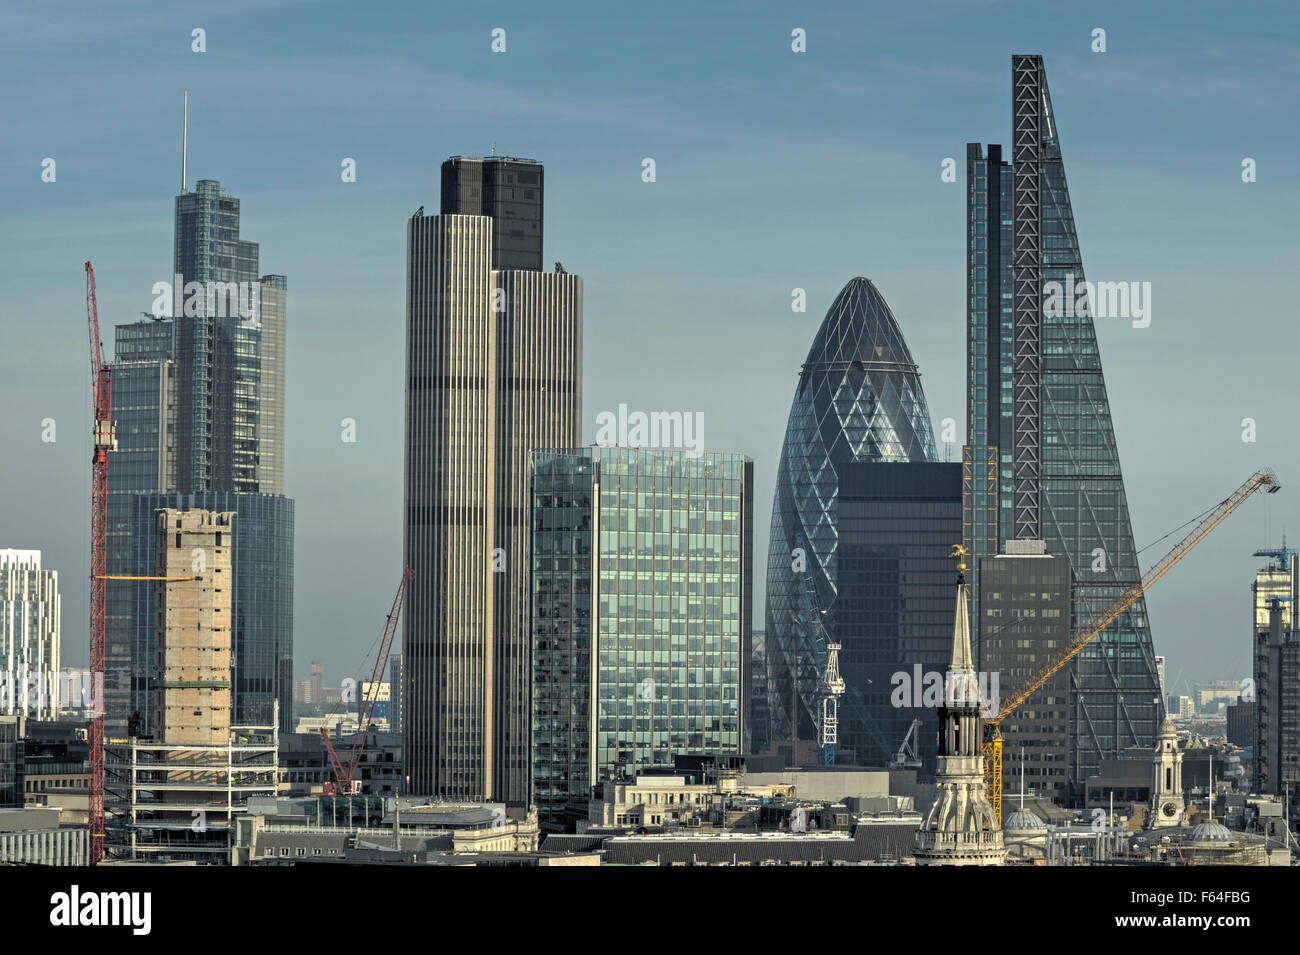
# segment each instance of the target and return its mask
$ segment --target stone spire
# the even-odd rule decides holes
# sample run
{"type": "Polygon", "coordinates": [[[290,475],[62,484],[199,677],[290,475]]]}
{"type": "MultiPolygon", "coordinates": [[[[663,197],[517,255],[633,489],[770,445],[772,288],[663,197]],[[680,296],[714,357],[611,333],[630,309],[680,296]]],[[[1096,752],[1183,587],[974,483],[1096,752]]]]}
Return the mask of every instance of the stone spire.
{"type": "Polygon", "coordinates": [[[959,558],[952,656],[944,704],[938,708],[939,741],[935,799],[916,837],[914,855],[917,864],[964,865],[1002,865],[1007,855],[997,817],[986,795],[983,772],[983,722],[980,697],[971,652],[964,563],[965,549],[958,546],[952,555],[959,558]]]}

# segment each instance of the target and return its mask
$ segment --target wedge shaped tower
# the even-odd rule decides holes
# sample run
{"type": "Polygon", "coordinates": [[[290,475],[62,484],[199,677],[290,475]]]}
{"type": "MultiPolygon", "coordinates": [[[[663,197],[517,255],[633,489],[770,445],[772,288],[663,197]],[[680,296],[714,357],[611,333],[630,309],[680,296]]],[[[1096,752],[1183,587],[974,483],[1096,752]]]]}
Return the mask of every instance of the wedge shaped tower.
{"type": "MultiPolygon", "coordinates": [[[[1004,552],[1008,540],[1044,540],[1048,554],[1069,557],[1072,570],[1071,629],[1076,633],[1140,578],[1123,478],[1091,308],[1049,308],[1053,288],[1086,281],[1056,121],[1041,55],[1012,56],[1012,144],[1008,155],[997,145],[968,144],[967,272],[968,292],[967,446],[963,449],[964,539],[976,575],[982,558],[1004,552]]],[[[1087,776],[1100,772],[1102,759],[1118,757],[1128,747],[1152,748],[1164,712],[1145,602],[1140,598],[1078,656],[1070,669],[1070,745],[1065,775],[1072,802],[1082,798],[1087,776]]],[[[983,621],[978,603],[971,614],[977,655],[983,621]]]]}

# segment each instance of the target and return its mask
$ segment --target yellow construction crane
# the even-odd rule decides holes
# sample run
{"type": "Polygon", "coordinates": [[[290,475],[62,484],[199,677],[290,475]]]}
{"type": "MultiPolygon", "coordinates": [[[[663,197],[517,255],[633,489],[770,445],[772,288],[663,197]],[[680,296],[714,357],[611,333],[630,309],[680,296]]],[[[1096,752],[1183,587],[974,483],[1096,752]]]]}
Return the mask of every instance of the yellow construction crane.
{"type": "Polygon", "coordinates": [[[1273,472],[1266,469],[1257,472],[1226,499],[1213,508],[1206,517],[1156,564],[1151,567],[1139,582],[1122,595],[1072,641],[1058,656],[1035,673],[1007,699],[997,714],[986,721],[983,747],[985,782],[987,795],[1001,825],[1002,817],[1002,738],[999,725],[1020,705],[1074,658],[1085,646],[1139,599],[1152,584],[1160,578],[1250,496],[1262,489],[1274,494],[1280,487],[1273,472]]]}

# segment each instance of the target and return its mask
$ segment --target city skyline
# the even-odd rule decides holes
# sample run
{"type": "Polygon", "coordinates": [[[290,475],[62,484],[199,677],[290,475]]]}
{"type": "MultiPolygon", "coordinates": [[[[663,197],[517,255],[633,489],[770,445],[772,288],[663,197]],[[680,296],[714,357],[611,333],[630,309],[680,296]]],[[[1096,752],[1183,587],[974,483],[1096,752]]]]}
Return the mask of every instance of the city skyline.
{"type": "MultiPolygon", "coordinates": [[[[1087,26],[957,57],[948,78],[910,75],[926,92],[908,102],[972,114],[905,156],[873,154],[887,138],[817,134],[705,198],[696,190],[719,181],[660,116],[656,133],[620,136],[621,158],[587,156],[527,128],[503,152],[535,156],[549,166],[549,242],[588,282],[588,347],[582,441],[593,440],[596,413],[619,407],[700,409],[709,423],[707,450],[737,450],[755,458],[756,498],[769,500],[788,394],[763,395],[746,380],[788,380],[833,292],[854,274],[882,283],[923,372],[937,436],[948,417],[959,422],[954,443],[939,442],[939,459],[960,460],[964,355],[961,156],[965,141],[1006,139],[1006,65],[1012,48],[1042,49],[1053,72],[1054,106],[1069,118],[1061,137],[1072,158],[1071,185],[1090,277],[1153,280],[1156,306],[1150,329],[1109,320],[1098,330],[1138,545],[1148,544],[1221,497],[1255,467],[1272,464],[1285,484],[1298,463],[1293,449],[1277,441],[1286,419],[1277,411],[1285,348],[1251,350],[1248,367],[1214,343],[1231,301],[1257,312],[1262,335],[1284,336],[1281,252],[1267,237],[1296,195],[1284,171],[1287,132],[1228,124],[1242,156],[1201,148],[1188,163],[1121,145],[1095,114],[1130,132],[1138,121],[1114,88],[1113,57],[1129,72],[1143,68],[1118,40],[1128,22],[1159,47],[1143,19],[1110,14],[1111,53],[1089,54],[1087,26]],[[794,168],[798,156],[844,191],[864,168],[901,178],[900,196],[918,199],[928,225],[895,252],[861,223],[898,221],[898,201],[871,190],[850,197],[850,209],[828,202],[824,184],[800,199],[802,214],[830,230],[838,248],[799,255],[800,227],[788,225],[778,244],[743,247],[725,248],[738,219],[748,232],[776,223],[754,208],[764,174],[794,168]],[[1136,202],[1146,243],[1177,246],[1205,215],[1226,223],[1215,243],[1202,234],[1182,248],[1189,261],[1153,260],[1121,234],[1136,202]],[[1213,184],[1193,219],[1166,200],[1188,179],[1213,184]],[[702,374],[723,339],[746,374],[720,383],[702,374]],[[1167,463],[1210,427],[1221,449],[1186,469],[1167,463]],[[1185,279],[1204,270],[1194,252],[1213,248],[1221,279],[1207,297],[1185,279]],[[719,230],[689,210],[693,200],[732,213],[731,228],[719,230]],[[701,279],[695,242],[715,247],[711,280],[728,288],[714,293],[701,279]],[[661,330],[629,363],[626,338],[648,321],[661,330]],[[1240,158],[1259,154],[1261,181],[1241,183],[1240,158]],[[662,241],[672,220],[700,234],[677,246],[662,241]],[[1264,231],[1243,235],[1230,209],[1253,213],[1264,231]],[[1203,397],[1198,381],[1210,373],[1232,402],[1203,397]],[[764,334],[739,342],[734,328],[757,318],[764,334]],[[641,158],[658,158],[657,182],[641,182],[641,158]],[[633,217],[621,225],[591,210],[602,203],[633,217]],[[807,313],[790,313],[791,289],[807,291],[807,313]],[[1244,417],[1259,422],[1257,443],[1239,440],[1244,417]],[[957,183],[941,182],[941,160],[958,160],[957,183]],[[1143,200],[1126,181],[1131,177],[1167,201],[1143,200]],[[867,147],[850,158],[831,147],[836,144],[867,147]],[[635,234],[621,255],[606,249],[635,234]]],[[[399,563],[400,394],[390,383],[400,355],[400,235],[387,233],[436,185],[436,163],[450,155],[488,152],[489,123],[441,131],[432,155],[410,142],[399,150],[407,176],[373,173],[361,149],[322,150],[314,167],[297,156],[279,174],[215,141],[211,131],[229,120],[211,85],[176,70],[174,88],[159,91],[146,128],[158,154],[130,171],[95,170],[115,185],[104,194],[157,207],[174,177],[179,90],[192,88],[190,169],[228,184],[249,206],[250,229],[295,279],[294,360],[289,371],[288,484],[319,519],[350,489],[374,480],[374,500],[299,544],[312,565],[299,576],[299,657],[327,659],[336,674],[353,663],[346,648],[373,634],[399,563]],[[339,266],[320,221],[289,221],[305,208],[304,168],[332,189],[367,189],[360,223],[386,243],[339,266]],[[339,390],[341,361],[355,356],[360,383],[339,390]],[[358,182],[339,182],[338,161],[357,154],[358,182]],[[356,577],[344,601],[328,583],[341,572],[356,577]],[[338,440],[343,418],[357,422],[356,446],[338,440]],[[375,325],[373,340],[359,343],[361,328],[375,325]]],[[[3,366],[31,409],[3,424],[7,447],[31,449],[31,475],[5,474],[13,493],[33,500],[30,515],[8,511],[0,528],[6,546],[40,548],[64,575],[64,660],[83,661],[80,529],[40,537],[51,498],[66,507],[84,502],[81,351],[78,304],[81,250],[53,252],[59,221],[32,189],[66,190],[80,203],[90,176],[84,162],[60,160],[57,183],[41,184],[35,166],[9,170],[33,181],[3,200],[25,243],[6,245],[9,261],[36,278],[37,295],[18,290],[15,309],[47,316],[42,331],[28,332],[36,378],[16,348],[3,366]],[[45,416],[60,426],[52,448],[38,440],[45,416]]],[[[1268,529],[1262,505],[1253,505],[1149,600],[1157,651],[1169,658],[1172,683],[1249,672],[1249,647],[1232,637],[1248,613],[1252,549],[1277,545],[1288,509],[1279,497],[1268,529]]],[[[158,257],[159,220],[92,207],[85,257],[96,262],[105,322],[121,324],[148,306],[158,257]]],[[[809,59],[835,62],[834,83],[853,73],[880,78],[875,66],[851,62],[826,26],[809,19],[809,59]]],[[[743,34],[734,47],[786,69],[790,15],[763,21],[770,36],[743,34]]],[[[751,121],[711,139],[713,160],[772,131],[751,121]]],[[[34,152],[60,157],[59,146],[41,147],[40,122],[29,116],[18,128],[34,152]]],[[[508,58],[547,33],[534,23],[512,34],[508,58]]],[[[1195,125],[1176,108],[1159,121],[1183,131],[1183,146],[1195,125]]],[[[1175,90],[1156,83],[1149,94],[1174,103],[1175,90]]],[[[760,505],[754,533],[766,540],[767,516],[760,505]]],[[[489,57],[486,24],[473,56],[489,57]]],[[[466,23],[466,65],[475,34],[466,23]]]]}

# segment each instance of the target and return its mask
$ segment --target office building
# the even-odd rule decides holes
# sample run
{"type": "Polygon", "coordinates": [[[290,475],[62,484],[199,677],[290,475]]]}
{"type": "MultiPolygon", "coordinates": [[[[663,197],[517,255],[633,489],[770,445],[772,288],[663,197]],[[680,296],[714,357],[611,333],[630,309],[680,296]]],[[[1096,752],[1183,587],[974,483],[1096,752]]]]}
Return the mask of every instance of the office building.
{"type": "MultiPolygon", "coordinates": [[[[967,198],[968,335],[967,444],[963,451],[966,543],[976,574],[982,559],[1003,552],[1007,540],[1044,540],[1047,553],[1069,558],[1073,572],[1071,626],[1077,632],[1140,579],[1122,474],[1089,300],[1084,296],[1061,308],[1052,288],[1086,288],[1057,125],[1041,55],[1012,56],[1012,146],[1006,159],[1000,147],[968,143],[967,198]]],[[[1130,746],[1153,747],[1163,710],[1145,602],[1141,598],[1081,652],[1073,668],[1068,781],[1076,801],[1089,775],[1098,772],[1101,760],[1130,746]]]]}
{"type": "Polygon", "coordinates": [[[753,464],[742,455],[608,447],[538,451],[534,458],[532,486],[532,799],[546,828],[560,830],[584,818],[591,785],[655,767],[671,767],[678,754],[741,754],[748,714],[751,614],[753,464]]]}
{"type": "Polygon", "coordinates": [[[935,462],[936,458],[931,422],[918,371],[896,320],[878,289],[867,278],[849,280],[834,300],[818,330],[799,375],[780,458],[773,503],[767,573],[765,627],[768,655],[772,665],[768,692],[769,738],[754,741],[758,750],[793,741],[817,739],[821,713],[821,679],[826,657],[825,643],[796,624],[795,614],[809,614],[808,599],[814,590],[822,611],[834,618],[839,585],[838,538],[840,470],[853,463],[935,462]]]}
{"type": "Polygon", "coordinates": [[[540,272],[543,268],[544,170],[542,164],[534,160],[494,155],[482,158],[455,156],[445,161],[441,168],[441,215],[486,216],[492,218],[492,268],[500,270],[527,270],[540,272]]]}
{"type": "MultiPolygon", "coordinates": [[[[981,673],[996,674],[1001,697],[1015,692],[1069,645],[1071,567],[1066,557],[1048,555],[1043,541],[1013,540],[1006,543],[1007,553],[981,559],[979,578],[982,641],[978,659],[981,673]]],[[[1071,666],[1063,667],[1000,724],[1003,741],[1003,778],[1022,779],[1030,791],[1059,805],[1066,803],[1069,735],[1069,682],[1071,666]]]]}
{"type": "Polygon", "coordinates": [[[0,715],[19,715],[34,719],[49,720],[57,718],[60,702],[60,673],[61,603],[57,571],[42,568],[40,550],[0,549],[0,715]]]}
{"type": "MultiPolygon", "coordinates": [[[[1254,788],[1258,793],[1273,795],[1296,794],[1300,780],[1300,641],[1294,625],[1296,601],[1300,598],[1300,564],[1285,545],[1268,564],[1257,572],[1252,588],[1253,671],[1257,732],[1254,750],[1254,788]]],[[[1293,808],[1293,818],[1299,813],[1293,808]]]]}
{"type": "MultiPolygon", "coordinates": [[[[292,727],[293,577],[294,501],[283,496],[287,284],[283,275],[259,275],[259,245],[240,237],[240,202],[213,180],[202,180],[176,197],[173,269],[169,293],[155,299],[154,317],[115,328],[113,414],[118,423],[119,449],[109,461],[108,573],[145,578],[154,572],[156,510],[192,508],[237,514],[233,624],[234,681],[231,719],[238,724],[265,725],[276,702],[284,732],[292,727]]],[[[151,733],[154,620],[152,583],[145,580],[111,580],[106,589],[106,719],[109,735],[125,736],[131,716],[139,717],[141,733],[151,733]]]]}
{"type": "Polygon", "coordinates": [[[837,596],[826,626],[840,645],[839,666],[846,688],[839,705],[838,764],[888,767],[909,733],[925,773],[933,773],[937,762],[933,747],[916,744],[935,739],[938,730],[936,700],[926,701],[925,689],[942,677],[950,658],[955,595],[952,585],[952,551],[961,539],[961,465],[927,462],[848,463],[839,467],[837,596]]]}
{"type": "MultiPolygon", "coordinates": [[[[454,798],[493,798],[519,807],[528,801],[528,457],[535,448],[577,446],[581,423],[582,279],[573,274],[494,266],[514,262],[509,249],[512,232],[489,215],[416,215],[408,223],[407,357],[404,560],[417,574],[408,589],[403,636],[403,722],[408,790],[454,798]]],[[[529,173],[541,178],[540,165],[529,164],[529,173]]]]}

